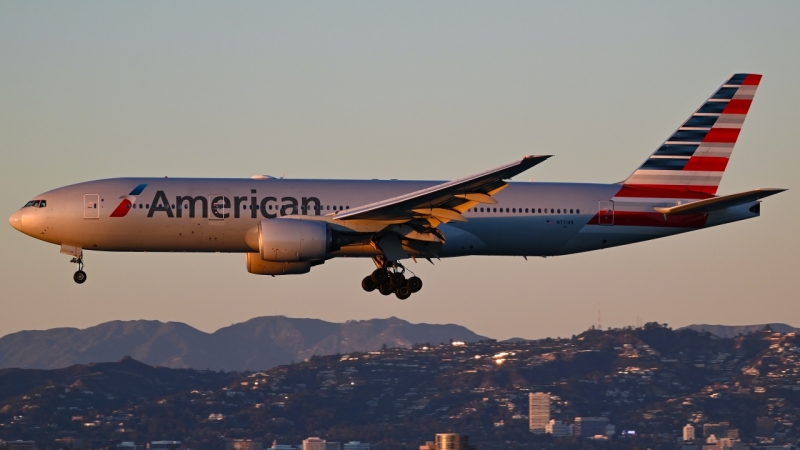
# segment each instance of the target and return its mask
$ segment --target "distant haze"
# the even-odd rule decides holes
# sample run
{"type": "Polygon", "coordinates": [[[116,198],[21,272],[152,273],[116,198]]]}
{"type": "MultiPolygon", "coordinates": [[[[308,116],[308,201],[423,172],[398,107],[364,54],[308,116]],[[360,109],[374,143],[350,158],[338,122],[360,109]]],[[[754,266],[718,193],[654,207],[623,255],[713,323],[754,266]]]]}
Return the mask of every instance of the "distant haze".
{"type": "Polygon", "coordinates": [[[278,365],[301,361],[312,356],[380,350],[385,344],[388,348],[408,347],[416,343],[435,345],[453,340],[471,342],[486,339],[461,326],[447,325],[412,324],[395,318],[333,323],[312,319],[297,319],[280,317],[261,317],[220,329],[209,334],[182,323],[150,321],[112,321],[82,330],[71,328],[18,332],[0,338],[0,369],[9,367],[50,369],[66,367],[74,364],[117,361],[126,356],[153,365],[175,368],[242,370],[265,370],[278,365]]]}

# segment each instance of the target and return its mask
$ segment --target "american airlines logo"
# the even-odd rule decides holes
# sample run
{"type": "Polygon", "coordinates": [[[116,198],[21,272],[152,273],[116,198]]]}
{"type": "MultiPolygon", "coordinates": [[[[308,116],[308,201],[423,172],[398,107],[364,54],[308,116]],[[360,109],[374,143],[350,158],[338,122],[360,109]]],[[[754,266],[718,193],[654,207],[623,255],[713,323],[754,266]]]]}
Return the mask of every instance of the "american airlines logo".
{"type": "MultiPolygon", "coordinates": [[[[159,190],[155,194],[153,199],[149,206],[147,217],[153,217],[158,213],[163,213],[169,218],[196,217],[221,219],[247,217],[255,219],[260,216],[267,218],[297,214],[321,215],[321,207],[320,200],[316,197],[303,197],[299,199],[291,196],[278,198],[269,196],[261,198],[254,196],[228,196],[220,195],[202,196],[175,196],[172,203],[164,191],[159,190]]],[[[142,184],[135,189],[130,195],[121,197],[122,201],[115,211],[111,214],[111,217],[122,217],[126,215],[135,200],[134,193],[140,194],[146,185],[142,184]]]]}
{"type": "Polygon", "coordinates": [[[131,191],[129,195],[123,196],[120,197],[121,201],[119,204],[111,214],[110,217],[125,217],[130,210],[132,205],[136,202],[136,196],[142,193],[145,188],[146,188],[147,184],[140,184],[131,191]]]}

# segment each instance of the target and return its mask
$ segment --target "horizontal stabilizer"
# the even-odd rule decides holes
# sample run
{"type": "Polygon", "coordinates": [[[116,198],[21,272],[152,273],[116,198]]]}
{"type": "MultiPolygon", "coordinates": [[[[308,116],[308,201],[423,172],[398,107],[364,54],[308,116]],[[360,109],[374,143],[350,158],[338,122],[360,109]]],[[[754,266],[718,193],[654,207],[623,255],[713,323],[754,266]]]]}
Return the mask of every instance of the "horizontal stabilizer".
{"type": "Polygon", "coordinates": [[[707,199],[670,207],[654,207],[655,211],[665,214],[702,214],[752,202],[784,191],[787,189],[773,188],[762,188],[755,190],[707,199]]]}

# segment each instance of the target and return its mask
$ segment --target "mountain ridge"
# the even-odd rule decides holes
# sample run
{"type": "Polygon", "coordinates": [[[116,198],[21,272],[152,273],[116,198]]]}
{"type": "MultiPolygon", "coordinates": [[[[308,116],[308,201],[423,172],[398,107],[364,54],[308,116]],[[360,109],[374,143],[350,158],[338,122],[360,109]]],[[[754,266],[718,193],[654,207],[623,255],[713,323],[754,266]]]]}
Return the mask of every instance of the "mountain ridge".
{"type": "Polygon", "coordinates": [[[294,361],[301,361],[311,356],[377,350],[383,347],[408,347],[417,343],[442,343],[452,339],[473,342],[487,339],[457,324],[413,324],[395,317],[338,323],[328,322],[318,319],[290,318],[283,316],[261,316],[207,333],[181,322],[163,322],[155,320],[111,321],[83,329],[66,327],[43,330],[27,330],[9,334],[0,338],[0,368],[56,369],[78,364],[118,361],[125,355],[150,365],[174,368],[188,368],[222,370],[262,370],[294,361]]]}

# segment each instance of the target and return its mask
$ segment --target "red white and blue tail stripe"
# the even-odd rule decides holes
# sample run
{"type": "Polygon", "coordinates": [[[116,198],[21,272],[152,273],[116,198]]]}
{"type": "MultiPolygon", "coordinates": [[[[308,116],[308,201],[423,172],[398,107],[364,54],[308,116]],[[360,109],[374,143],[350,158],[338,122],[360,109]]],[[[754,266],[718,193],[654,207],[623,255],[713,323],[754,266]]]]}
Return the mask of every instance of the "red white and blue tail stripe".
{"type": "Polygon", "coordinates": [[[639,192],[630,196],[647,196],[642,190],[659,190],[662,198],[675,190],[675,197],[701,197],[712,196],[717,190],[761,78],[759,74],[735,74],[727,81],[680,127],[623,183],[624,187],[639,192]]]}

